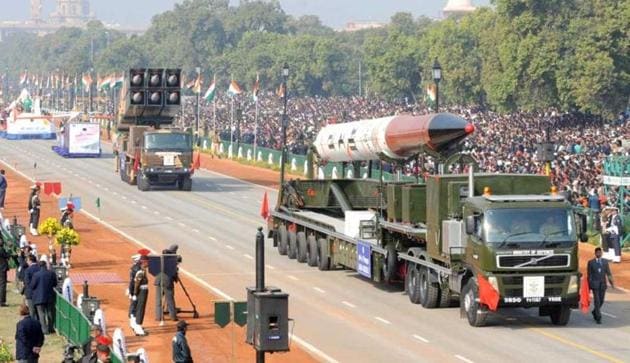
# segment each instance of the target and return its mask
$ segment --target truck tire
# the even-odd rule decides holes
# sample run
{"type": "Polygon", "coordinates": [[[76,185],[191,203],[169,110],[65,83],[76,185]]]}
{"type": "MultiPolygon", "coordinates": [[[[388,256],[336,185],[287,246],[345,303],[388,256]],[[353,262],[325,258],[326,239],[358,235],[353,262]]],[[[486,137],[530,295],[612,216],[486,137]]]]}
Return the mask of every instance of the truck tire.
{"type": "Polygon", "coordinates": [[[418,280],[419,276],[417,267],[413,264],[409,264],[407,269],[407,273],[405,279],[405,284],[408,296],[411,303],[416,304],[420,304],[419,291],[418,286],[419,288],[418,280]]]}
{"type": "Polygon", "coordinates": [[[138,177],[138,179],[137,186],[140,191],[146,191],[150,190],[150,185],[148,179],[143,174],[139,174],[138,177]]]}
{"type": "Polygon", "coordinates": [[[418,287],[419,300],[423,307],[430,309],[435,308],[439,306],[439,301],[440,293],[439,288],[430,282],[430,274],[429,270],[425,267],[421,267],[419,270],[418,275],[419,276],[417,285],[418,287]]]}
{"type": "Polygon", "coordinates": [[[320,238],[317,242],[317,251],[318,249],[317,257],[318,267],[320,271],[325,271],[330,269],[330,259],[328,246],[328,242],[325,238],[320,238]]]}
{"type": "Polygon", "coordinates": [[[391,283],[396,276],[397,268],[397,252],[394,244],[392,242],[384,247],[387,251],[387,255],[383,261],[383,265],[382,269],[383,273],[383,280],[387,283],[391,283]]]}
{"type": "Polygon", "coordinates": [[[288,234],[289,238],[288,239],[288,249],[287,254],[289,259],[296,259],[297,255],[297,237],[296,232],[290,231],[288,234]]]}
{"type": "Polygon", "coordinates": [[[553,325],[562,326],[566,326],[570,320],[571,312],[571,308],[567,305],[559,305],[550,307],[550,318],[553,325]]]}
{"type": "Polygon", "coordinates": [[[180,190],[185,191],[191,191],[192,189],[192,179],[188,176],[189,177],[185,177],[179,180],[178,186],[180,190]]]}
{"type": "Polygon", "coordinates": [[[278,251],[280,255],[287,255],[288,249],[288,233],[285,225],[284,224],[280,224],[278,228],[278,251]]]}
{"type": "Polygon", "coordinates": [[[306,236],[305,232],[298,232],[297,235],[297,261],[301,263],[303,263],[307,261],[307,243],[306,236]]]}
{"type": "Polygon", "coordinates": [[[451,307],[451,302],[452,304],[450,289],[443,287],[439,287],[440,293],[440,299],[438,307],[444,308],[449,307],[451,307]]]}
{"type": "Polygon", "coordinates": [[[318,264],[318,255],[317,240],[316,240],[314,235],[309,235],[307,238],[307,264],[312,267],[317,266],[318,264]]]}
{"type": "Polygon", "coordinates": [[[487,314],[487,312],[483,311],[481,306],[478,301],[479,297],[477,284],[474,282],[474,278],[470,278],[464,288],[460,297],[460,303],[463,308],[468,320],[469,324],[474,327],[481,327],[485,325],[487,314]]]}

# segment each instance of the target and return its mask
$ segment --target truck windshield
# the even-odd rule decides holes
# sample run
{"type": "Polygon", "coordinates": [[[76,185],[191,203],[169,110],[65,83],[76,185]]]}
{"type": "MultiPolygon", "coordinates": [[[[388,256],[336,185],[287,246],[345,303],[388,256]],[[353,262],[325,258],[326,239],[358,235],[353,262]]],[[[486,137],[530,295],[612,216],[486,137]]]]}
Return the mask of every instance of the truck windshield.
{"type": "Polygon", "coordinates": [[[572,213],[569,210],[561,208],[521,208],[515,209],[507,208],[505,209],[495,209],[486,211],[483,221],[484,241],[492,243],[521,242],[533,242],[537,243],[546,242],[561,242],[576,241],[576,237],[575,226],[572,213]]]}
{"type": "Polygon", "coordinates": [[[145,141],[144,145],[147,150],[189,150],[192,146],[191,135],[183,133],[153,133],[145,135],[145,141]]]}

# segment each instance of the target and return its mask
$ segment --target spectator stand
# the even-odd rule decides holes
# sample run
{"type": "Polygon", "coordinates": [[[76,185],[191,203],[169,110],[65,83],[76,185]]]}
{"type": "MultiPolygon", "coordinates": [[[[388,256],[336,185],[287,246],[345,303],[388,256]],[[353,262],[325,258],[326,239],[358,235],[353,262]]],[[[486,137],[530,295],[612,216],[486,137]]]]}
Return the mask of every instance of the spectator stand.
{"type": "Polygon", "coordinates": [[[630,246],[630,204],[629,200],[630,196],[630,156],[620,155],[609,155],[603,163],[603,183],[607,195],[615,197],[610,201],[612,206],[617,207],[619,211],[624,229],[621,240],[621,245],[626,247],[630,246]]]}

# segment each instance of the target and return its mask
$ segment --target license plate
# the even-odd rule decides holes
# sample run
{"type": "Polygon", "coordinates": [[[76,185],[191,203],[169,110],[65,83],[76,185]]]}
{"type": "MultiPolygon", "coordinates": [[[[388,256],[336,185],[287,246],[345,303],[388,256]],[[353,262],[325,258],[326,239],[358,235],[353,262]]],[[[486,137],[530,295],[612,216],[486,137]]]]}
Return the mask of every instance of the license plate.
{"type": "Polygon", "coordinates": [[[524,276],[523,281],[523,297],[527,298],[544,297],[545,285],[544,276],[524,276]]]}

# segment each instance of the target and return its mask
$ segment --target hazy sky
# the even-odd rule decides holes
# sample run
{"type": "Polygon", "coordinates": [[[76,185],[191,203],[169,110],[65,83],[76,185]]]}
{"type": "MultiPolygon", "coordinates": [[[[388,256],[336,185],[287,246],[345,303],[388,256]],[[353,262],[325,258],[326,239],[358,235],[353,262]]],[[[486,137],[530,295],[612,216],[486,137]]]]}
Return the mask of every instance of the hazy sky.
{"type": "MultiPolygon", "coordinates": [[[[283,8],[288,14],[297,16],[308,14],[318,15],[326,25],[339,29],[349,21],[375,21],[386,22],[392,14],[401,11],[410,12],[417,16],[424,15],[431,17],[438,17],[447,0],[279,0],[283,8]]],[[[172,8],[175,3],[183,0],[91,0],[92,9],[99,19],[107,23],[117,23],[124,26],[145,27],[149,24],[152,16],[156,14],[172,8]]],[[[0,0],[0,20],[24,20],[30,17],[30,0],[0,0]]],[[[44,0],[44,13],[48,13],[54,9],[56,0],[44,0]]],[[[475,5],[488,5],[490,0],[472,0],[475,5]]],[[[231,0],[232,4],[237,4],[239,0],[231,0]]]]}

